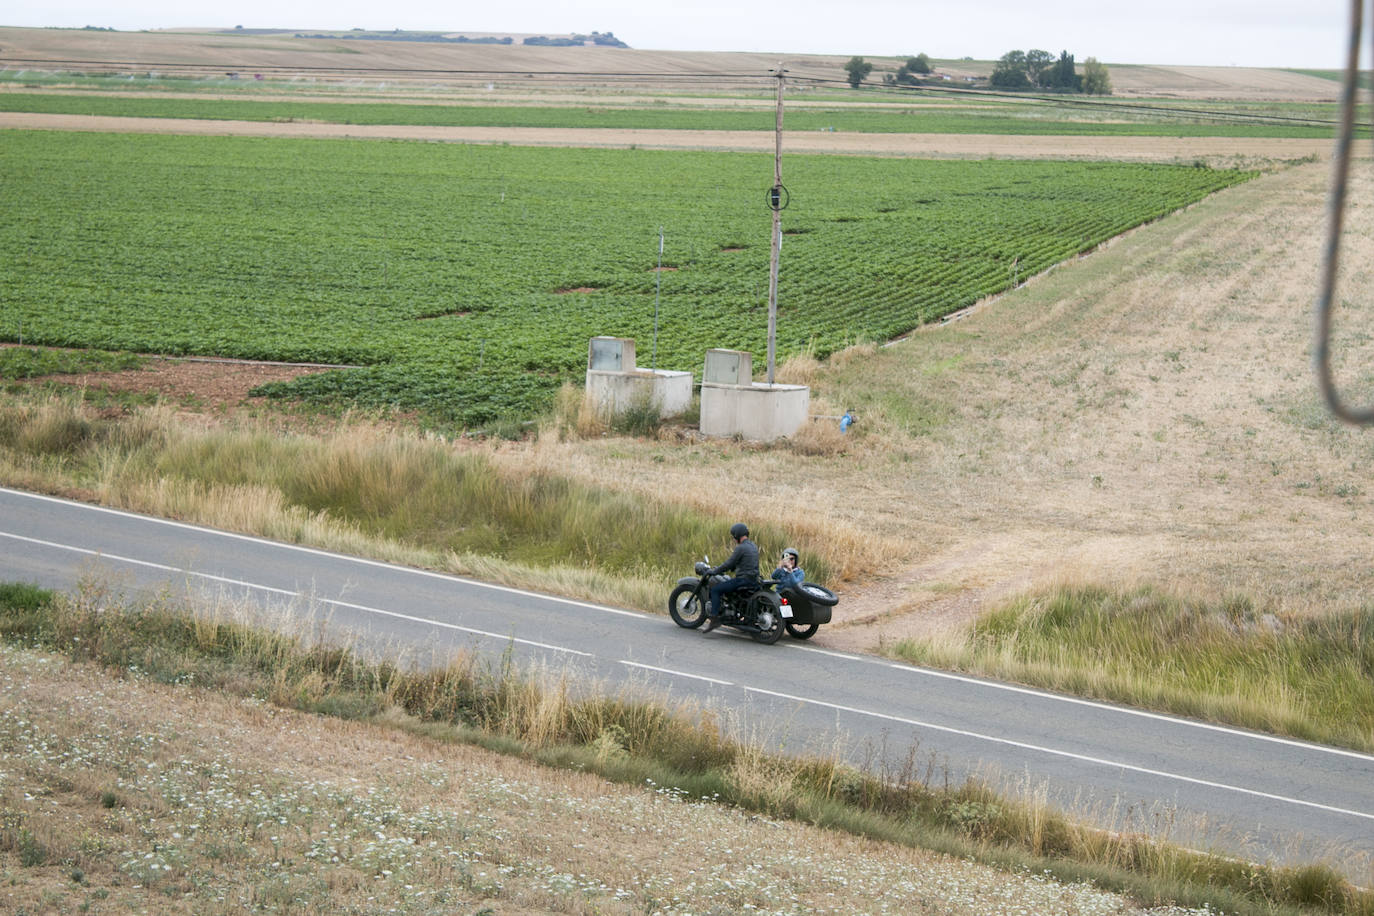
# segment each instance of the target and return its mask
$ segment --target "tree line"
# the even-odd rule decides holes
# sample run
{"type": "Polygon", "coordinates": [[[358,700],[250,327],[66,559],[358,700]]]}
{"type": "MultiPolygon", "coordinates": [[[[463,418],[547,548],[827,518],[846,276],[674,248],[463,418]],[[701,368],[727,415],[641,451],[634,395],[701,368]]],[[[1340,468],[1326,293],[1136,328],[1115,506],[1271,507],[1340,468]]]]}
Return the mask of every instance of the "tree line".
{"type": "Polygon", "coordinates": [[[1013,50],[1006,53],[998,61],[989,81],[995,89],[1014,90],[1042,89],[1056,91],[1070,91],[1104,95],[1111,93],[1110,78],[1105,66],[1092,57],[1086,58],[1081,75],[1076,69],[1074,56],[1066,50],[1056,59],[1049,51],[1034,49],[1028,51],[1013,50]]]}
{"type": "MultiPolygon", "coordinates": [[[[1048,91],[1073,92],[1102,95],[1111,95],[1110,77],[1107,68],[1093,57],[1087,57],[1079,74],[1073,55],[1066,50],[1056,59],[1050,52],[1033,49],[1029,51],[1014,50],[1007,52],[998,61],[988,81],[993,88],[1010,91],[1038,89],[1048,91]]],[[[884,74],[884,82],[893,85],[917,85],[933,72],[929,57],[923,53],[909,58],[892,73],[884,74]]],[[[844,66],[850,86],[857,90],[873,71],[874,65],[859,56],[854,56],[844,66]]]]}

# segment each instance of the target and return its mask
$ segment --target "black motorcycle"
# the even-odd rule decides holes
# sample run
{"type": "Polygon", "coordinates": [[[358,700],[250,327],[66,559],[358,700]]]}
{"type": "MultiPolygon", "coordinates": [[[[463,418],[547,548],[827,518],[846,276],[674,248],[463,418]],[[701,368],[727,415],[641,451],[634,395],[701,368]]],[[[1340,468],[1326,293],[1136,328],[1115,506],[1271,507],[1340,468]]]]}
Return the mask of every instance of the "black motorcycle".
{"type": "MultiPolygon", "coordinates": [[[[784,630],[797,639],[808,639],[816,633],[820,625],[831,621],[831,608],[839,602],[834,593],[822,586],[809,582],[776,590],[777,580],[763,578],[756,589],[745,588],[722,595],[721,624],[749,633],[758,643],[769,644],[778,642],[784,630]]],[[[709,608],[711,585],[728,579],[723,575],[709,576],[710,565],[708,559],[695,563],[696,576],[679,579],[668,600],[670,617],[681,627],[695,630],[705,622],[709,608]]]]}

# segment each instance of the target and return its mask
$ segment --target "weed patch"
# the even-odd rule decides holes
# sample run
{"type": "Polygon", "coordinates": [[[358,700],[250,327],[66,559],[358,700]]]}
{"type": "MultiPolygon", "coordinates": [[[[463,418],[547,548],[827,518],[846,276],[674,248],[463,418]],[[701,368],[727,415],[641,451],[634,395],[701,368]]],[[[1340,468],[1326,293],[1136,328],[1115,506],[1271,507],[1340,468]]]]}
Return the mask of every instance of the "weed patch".
{"type": "Polygon", "coordinates": [[[1374,608],[1314,617],[1283,616],[1257,608],[1247,599],[1234,597],[1214,603],[1191,601],[1148,587],[1124,589],[1086,586],[1060,588],[1024,597],[979,619],[966,634],[931,643],[905,640],[894,647],[894,654],[913,662],[960,669],[1045,687],[1368,751],[1374,748],[1374,608]]]}

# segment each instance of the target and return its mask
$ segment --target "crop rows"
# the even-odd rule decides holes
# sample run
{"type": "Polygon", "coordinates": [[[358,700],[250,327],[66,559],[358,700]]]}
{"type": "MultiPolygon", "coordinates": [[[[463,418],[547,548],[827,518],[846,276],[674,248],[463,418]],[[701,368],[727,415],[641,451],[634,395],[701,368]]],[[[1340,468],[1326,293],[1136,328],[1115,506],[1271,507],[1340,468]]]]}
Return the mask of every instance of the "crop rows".
{"type": "MultiPolygon", "coordinates": [[[[354,365],[272,389],[280,395],[422,409],[466,425],[538,410],[565,378],[581,379],[589,336],[636,337],[642,365],[649,362],[658,310],[657,367],[699,371],[705,349],[723,346],[765,353],[772,157],[759,154],[523,148],[394,142],[331,141],[0,131],[0,201],[11,218],[0,224],[0,338],[34,343],[175,354],[202,354],[354,365]],[[663,271],[656,271],[660,226],[666,237],[663,271]]],[[[783,165],[792,203],[785,212],[778,331],[779,358],[809,347],[823,355],[858,339],[884,339],[951,312],[1142,222],[1163,216],[1251,173],[1143,164],[990,161],[970,162],[792,156],[783,165]]]]}
{"type": "MultiPolygon", "coordinates": [[[[590,106],[523,106],[408,104],[392,102],[272,101],[203,98],[111,97],[84,94],[4,93],[0,95],[0,111],[109,116],[259,121],[312,121],[341,124],[611,129],[659,129],[772,131],[775,126],[774,111],[673,106],[630,107],[590,106]]],[[[1071,135],[1188,136],[1330,138],[1336,115],[1334,105],[1306,115],[1327,123],[1305,123],[1297,117],[1284,122],[1261,112],[1209,112],[1204,104],[1182,111],[1163,105],[1123,107],[1114,103],[991,102],[983,98],[971,103],[921,95],[913,107],[866,107],[840,104],[832,108],[791,106],[784,117],[787,130],[877,133],[961,133],[1071,135]]]]}

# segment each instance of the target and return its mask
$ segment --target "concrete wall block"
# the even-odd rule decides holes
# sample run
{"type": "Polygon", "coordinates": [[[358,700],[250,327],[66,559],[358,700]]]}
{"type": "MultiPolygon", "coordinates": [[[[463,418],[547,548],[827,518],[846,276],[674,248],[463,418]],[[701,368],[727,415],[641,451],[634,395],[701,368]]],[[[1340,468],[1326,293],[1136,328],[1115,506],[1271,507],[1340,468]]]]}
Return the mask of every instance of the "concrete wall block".
{"type": "Polygon", "coordinates": [[[598,371],[589,369],[586,374],[585,397],[601,415],[612,417],[648,402],[657,405],[660,417],[676,416],[685,412],[690,405],[693,383],[691,372],[662,370],[640,370],[629,372],[598,371]]]}
{"type": "Polygon", "coordinates": [[[809,413],[809,386],[755,384],[747,386],[709,384],[703,382],[701,389],[701,412],[700,429],[704,435],[716,437],[740,436],[753,441],[769,441],[794,435],[807,420],[809,413]]]}

